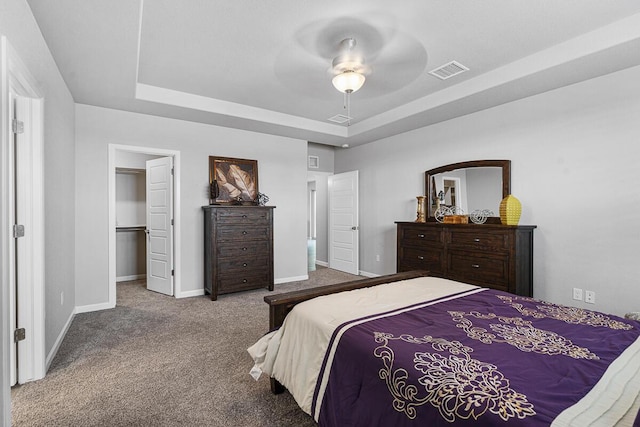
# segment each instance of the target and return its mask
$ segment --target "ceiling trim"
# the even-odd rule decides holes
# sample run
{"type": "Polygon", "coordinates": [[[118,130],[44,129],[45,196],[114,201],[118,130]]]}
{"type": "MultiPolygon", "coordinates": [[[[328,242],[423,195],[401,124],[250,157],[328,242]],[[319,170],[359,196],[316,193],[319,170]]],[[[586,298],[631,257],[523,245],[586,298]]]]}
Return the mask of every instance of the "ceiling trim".
{"type": "MultiPolygon", "coordinates": [[[[139,77],[144,0],[140,0],[140,10],[136,67],[136,80],[135,99],[210,113],[254,123],[248,127],[259,132],[265,124],[271,132],[288,134],[287,129],[310,133],[318,139],[327,139],[326,143],[338,145],[346,142],[359,144],[366,142],[375,134],[395,133],[395,129],[401,122],[414,121],[405,131],[434,123],[429,120],[412,120],[411,118],[424,117],[442,107],[450,106],[479,93],[517,84],[522,78],[534,78],[553,68],[621,45],[628,42],[640,40],[640,13],[628,17],[502,66],[493,70],[392,109],[349,126],[338,125],[257,107],[141,83],[139,77]]],[[[474,109],[460,112],[457,116],[494,106],[481,103],[474,109]]],[[[576,73],[575,83],[585,78],[576,73]]],[[[572,79],[565,76],[565,82],[572,79]]]]}
{"type": "Polygon", "coordinates": [[[349,127],[349,137],[372,131],[395,122],[440,106],[454,102],[489,89],[494,88],[575,60],[640,38],[640,14],[636,14],[580,36],[475,77],[364,120],[349,127]]]}
{"type": "Polygon", "coordinates": [[[348,134],[347,127],[335,125],[301,117],[252,106],[183,92],[136,82],[136,89],[135,98],[139,100],[154,102],[179,107],[198,110],[248,120],[265,123],[272,125],[297,128],[302,130],[319,133],[331,136],[347,138],[348,134]]]}
{"type": "Polygon", "coordinates": [[[167,105],[191,109],[263,123],[308,131],[334,137],[344,138],[348,137],[348,131],[346,127],[261,108],[247,105],[198,95],[141,83],[139,77],[143,18],[144,10],[144,0],[140,0],[138,31],[137,41],[135,87],[135,98],[139,100],[148,101],[167,105]]]}

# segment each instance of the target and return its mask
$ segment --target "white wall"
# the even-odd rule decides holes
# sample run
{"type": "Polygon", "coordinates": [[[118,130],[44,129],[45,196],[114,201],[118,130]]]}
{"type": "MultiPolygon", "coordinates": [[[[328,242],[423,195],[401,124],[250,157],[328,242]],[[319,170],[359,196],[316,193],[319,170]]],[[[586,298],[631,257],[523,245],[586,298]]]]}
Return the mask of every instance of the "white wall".
{"type": "Polygon", "coordinates": [[[269,205],[277,206],[274,212],[274,272],[277,283],[307,276],[306,237],[306,185],[307,145],[306,141],[196,123],[101,108],[77,104],[76,109],[76,137],[77,141],[76,170],[77,183],[76,190],[77,205],[76,210],[76,305],[81,306],[108,302],[108,233],[107,156],[108,144],[132,145],[181,151],[180,191],[182,208],[181,221],[182,273],[182,292],[203,288],[203,214],[200,206],[208,204],[208,155],[258,160],[259,190],[270,197],[269,205]]]}
{"type": "MultiPolygon", "coordinates": [[[[74,187],[75,183],[74,164],[75,150],[74,101],[60,74],[26,1],[22,0],[3,0],[0,4],[0,33],[4,34],[39,85],[39,89],[44,96],[44,172],[45,234],[45,310],[46,314],[45,333],[45,354],[49,354],[71,316],[75,307],[74,294],[74,221],[74,187]],[[61,304],[60,295],[64,291],[64,303],[61,304]]],[[[2,205],[7,202],[8,194],[2,194],[2,205]]]]}
{"type": "Polygon", "coordinates": [[[135,226],[146,225],[146,176],[144,171],[134,172],[122,172],[116,171],[116,226],[135,226]]]}
{"type": "Polygon", "coordinates": [[[322,172],[333,173],[334,171],[335,154],[336,150],[333,146],[322,145],[317,143],[309,142],[308,145],[308,155],[318,157],[319,165],[318,163],[318,168],[307,168],[311,172],[322,172]]]}
{"type": "Polygon", "coordinates": [[[361,270],[380,274],[394,272],[396,267],[396,228],[394,222],[415,219],[415,196],[424,194],[424,170],[459,161],[499,158],[512,160],[512,193],[521,200],[523,207],[521,224],[537,224],[534,236],[534,296],[548,301],[619,314],[640,309],[640,215],[640,68],[636,67],[619,72],[357,147],[336,152],[336,172],[358,169],[360,173],[361,270]],[[586,304],[571,299],[573,287],[596,291],[596,305],[586,304]],[[381,262],[375,262],[375,254],[381,254],[381,262]]]}

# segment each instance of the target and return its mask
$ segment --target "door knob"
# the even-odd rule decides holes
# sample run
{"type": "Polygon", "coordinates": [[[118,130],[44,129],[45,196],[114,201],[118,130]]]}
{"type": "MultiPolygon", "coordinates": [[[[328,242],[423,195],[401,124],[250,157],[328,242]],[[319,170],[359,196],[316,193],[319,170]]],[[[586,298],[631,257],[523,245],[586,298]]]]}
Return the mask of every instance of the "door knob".
{"type": "Polygon", "coordinates": [[[356,226],[352,226],[351,229],[354,230],[358,230],[358,227],[356,226]]]}

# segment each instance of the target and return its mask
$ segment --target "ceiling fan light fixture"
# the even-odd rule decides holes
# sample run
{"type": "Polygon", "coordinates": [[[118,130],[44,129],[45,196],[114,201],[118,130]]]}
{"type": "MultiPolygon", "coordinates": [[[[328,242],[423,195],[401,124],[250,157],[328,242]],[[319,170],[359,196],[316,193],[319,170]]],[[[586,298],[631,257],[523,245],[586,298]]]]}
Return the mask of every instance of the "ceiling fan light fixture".
{"type": "Polygon", "coordinates": [[[340,73],[333,77],[332,82],[335,88],[339,91],[343,93],[350,93],[355,92],[360,89],[363,85],[365,81],[365,76],[358,72],[351,70],[347,70],[340,73]]]}

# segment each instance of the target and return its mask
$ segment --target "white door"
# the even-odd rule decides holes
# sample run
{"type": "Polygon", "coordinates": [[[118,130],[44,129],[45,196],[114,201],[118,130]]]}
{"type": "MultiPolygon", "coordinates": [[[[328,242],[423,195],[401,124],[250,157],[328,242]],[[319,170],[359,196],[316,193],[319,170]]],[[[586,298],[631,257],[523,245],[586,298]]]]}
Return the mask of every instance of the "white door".
{"type": "Polygon", "coordinates": [[[36,320],[40,316],[32,305],[35,298],[40,297],[34,294],[34,235],[38,232],[34,219],[34,185],[32,173],[33,146],[32,141],[34,129],[33,122],[33,99],[12,94],[13,117],[21,124],[18,130],[14,130],[13,151],[14,162],[13,185],[13,220],[21,229],[14,231],[13,268],[11,283],[11,330],[24,329],[24,338],[12,345],[11,356],[11,384],[24,383],[42,377],[40,370],[36,370],[37,361],[34,347],[39,325],[36,320]]]}
{"type": "Polygon", "coordinates": [[[338,270],[357,275],[359,274],[359,240],[358,191],[358,171],[353,171],[330,176],[328,181],[329,193],[329,267],[338,270]]]}
{"type": "Polygon", "coordinates": [[[147,206],[146,213],[147,253],[147,289],[168,295],[173,295],[173,181],[172,176],[173,160],[171,156],[146,161],[146,196],[147,206]]]}

